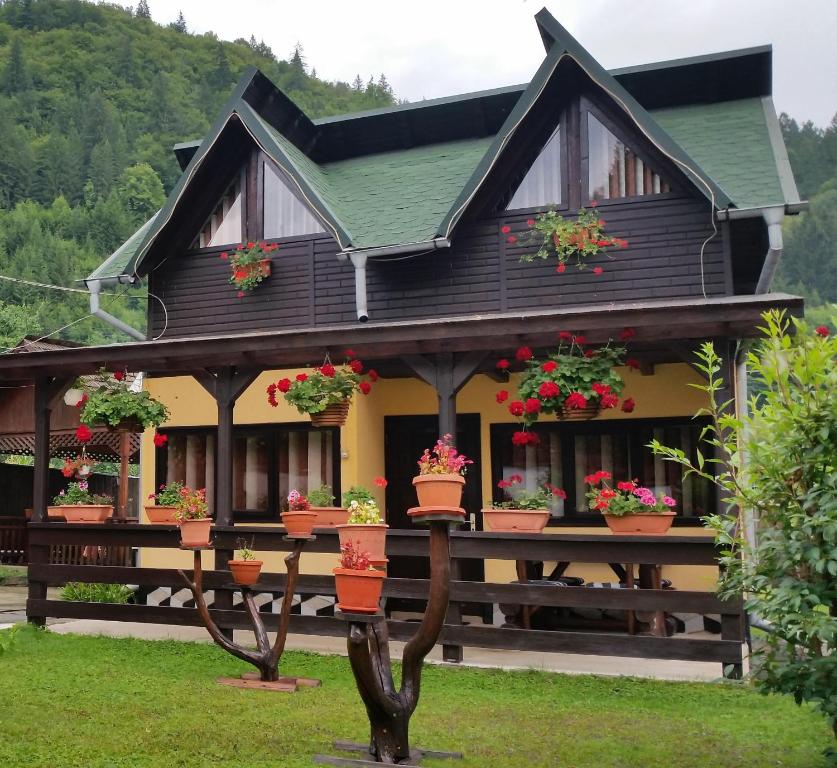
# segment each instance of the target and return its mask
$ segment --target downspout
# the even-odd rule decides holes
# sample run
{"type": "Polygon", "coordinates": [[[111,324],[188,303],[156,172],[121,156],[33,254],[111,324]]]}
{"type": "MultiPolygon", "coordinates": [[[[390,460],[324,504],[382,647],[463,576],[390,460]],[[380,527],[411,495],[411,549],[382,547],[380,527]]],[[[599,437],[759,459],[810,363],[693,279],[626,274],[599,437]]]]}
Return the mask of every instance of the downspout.
{"type": "Polygon", "coordinates": [[[349,257],[355,269],[355,287],[356,307],[357,317],[360,322],[366,322],[368,318],[367,298],[366,267],[368,258],[365,253],[351,253],[349,257]]]}
{"type": "Polygon", "coordinates": [[[784,206],[768,207],[761,212],[767,226],[769,245],[755,291],[756,295],[768,293],[780,259],[783,252],[783,246],[782,223],[785,215],[784,206]]]}
{"type": "Polygon", "coordinates": [[[146,335],[125,323],[121,320],[102,309],[100,305],[100,293],[102,285],[102,281],[97,279],[85,281],[89,292],[90,311],[92,315],[99,318],[113,327],[137,340],[142,341],[146,341],[146,335]]]}

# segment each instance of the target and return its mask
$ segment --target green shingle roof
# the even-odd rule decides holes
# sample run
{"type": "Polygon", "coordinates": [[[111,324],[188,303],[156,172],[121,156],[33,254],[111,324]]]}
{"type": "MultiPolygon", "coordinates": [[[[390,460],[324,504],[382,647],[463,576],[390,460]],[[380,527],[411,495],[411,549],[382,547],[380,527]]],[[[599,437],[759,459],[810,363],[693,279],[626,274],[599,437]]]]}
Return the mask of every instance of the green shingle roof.
{"type": "Polygon", "coordinates": [[[133,273],[133,264],[139,247],[158,214],[155,214],[109,257],[92,272],[86,279],[88,281],[115,278],[125,274],[133,273]]]}
{"type": "Polygon", "coordinates": [[[761,98],[747,99],[656,110],[651,113],[660,126],[687,151],[727,194],[737,207],[742,208],[785,204],[788,200],[783,190],[780,174],[781,158],[777,158],[768,123],[769,117],[761,98]]]}

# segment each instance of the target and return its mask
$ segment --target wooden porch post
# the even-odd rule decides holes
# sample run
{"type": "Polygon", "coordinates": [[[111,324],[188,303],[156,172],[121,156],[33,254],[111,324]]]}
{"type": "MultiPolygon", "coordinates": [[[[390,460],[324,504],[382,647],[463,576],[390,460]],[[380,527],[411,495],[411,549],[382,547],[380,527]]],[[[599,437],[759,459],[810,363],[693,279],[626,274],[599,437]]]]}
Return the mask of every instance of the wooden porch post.
{"type": "MultiPolygon", "coordinates": [[[[208,370],[193,376],[216,400],[218,423],[216,441],[215,506],[215,525],[220,526],[232,526],[233,494],[232,480],[233,462],[233,443],[234,405],[238,398],[257,377],[261,370],[238,370],[232,367],[227,367],[214,372],[208,370]]],[[[235,551],[227,549],[216,549],[214,568],[218,570],[226,570],[235,551]]],[[[215,590],[215,607],[222,609],[232,609],[232,592],[215,590]]],[[[221,629],[222,633],[231,640],[232,629],[221,629]]]]}
{"type": "MultiPolygon", "coordinates": [[[[468,381],[485,358],[486,352],[469,352],[456,359],[451,352],[441,352],[436,355],[435,362],[419,355],[405,357],[404,360],[416,376],[436,389],[439,404],[438,413],[439,437],[449,433],[455,440],[457,432],[456,405],[456,394],[468,381]]],[[[443,649],[443,660],[451,662],[460,662],[464,659],[462,646],[444,644],[443,649]]],[[[445,622],[451,624],[461,624],[461,605],[457,602],[449,602],[445,622]]],[[[451,579],[459,580],[461,573],[459,561],[451,558],[451,579]]]]}

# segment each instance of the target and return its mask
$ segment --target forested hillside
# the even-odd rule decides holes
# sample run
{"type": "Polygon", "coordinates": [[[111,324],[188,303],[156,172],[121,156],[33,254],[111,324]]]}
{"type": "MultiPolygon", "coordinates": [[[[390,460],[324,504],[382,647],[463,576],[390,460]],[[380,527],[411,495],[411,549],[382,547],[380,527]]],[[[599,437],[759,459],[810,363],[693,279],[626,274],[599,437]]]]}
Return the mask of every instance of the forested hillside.
{"type": "MultiPolygon", "coordinates": [[[[142,0],[134,13],[120,7],[69,0],[0,0],[0,275],[72,287],[158,208],[180,172],[170,148],[177,142],[202,137],[245,67],[256,65],[312,117],[386,106],[394,101],[384,75],[368,82],[330,83],[318,79],[299,48],[283,60],[255,38],[225,43],[212,34],[191,35],[186,19],[164,28],[152,21],[153,6],[142,0]]],[[[62,294],[0,280],[0,348],[26,333],[45,333],[83,316],[88,310],[85,295],[62,294]]],[[[92,342],[118,338],[118,334],[100,321],[88,319],[67,329],[62,336],[92,342]]],[[[144,327],[144,298],[111,298],[110,310],[137,327],[144,327]]]]}

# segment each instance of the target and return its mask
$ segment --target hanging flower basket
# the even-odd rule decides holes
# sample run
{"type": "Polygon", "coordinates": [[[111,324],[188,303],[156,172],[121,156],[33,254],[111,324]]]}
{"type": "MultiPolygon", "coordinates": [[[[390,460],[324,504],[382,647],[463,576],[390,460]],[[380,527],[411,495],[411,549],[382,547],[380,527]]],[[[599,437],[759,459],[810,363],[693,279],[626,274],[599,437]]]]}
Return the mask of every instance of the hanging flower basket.
{"type": "Polygon", "coordinates": [[[578,408],[570,408],[565,404],[561,406],[560,412],[559,416],[561,420],[572,421],[580,421],[589,420],[597,417],[601,410],[601,405],[599,401],[589,402],[586,406],[578,408]]]}
{"type": "Polygon", "coordinates": [[[90,439],[89,429],[81,434],[82,429],[92,426],[103,425],[112,431],[122,431],[136,433],[143,432],[145,428],[156,427],[163,423],[169,416],[166,406],[152,397],[145,390],[133,391],[128,385],[124,371],[118,370],[112,373],[101,368],[94,380],[88,386],[79,419],[82,425],[76,435],[83,443],[90,439]]]}
{"type": "Polygon", "coordinates": [[[301,413],[310,415],[313,427],[340,427],[345,425],[352,396],[356,391],[366,396],[370,393],[373,382],[377,381],[379,375],[372,369],[365,371],[363,363],[355,357],[351,350],[347,350],[347,361],[344,366],[335,367],[326,356],[324,364],[310,373],[303,372],[296,375],[294,379],[284,378],[267,386],[267,402],[273,407],[278,407],[277,392],[282,394],[287,402],[292,405],[301,413]]]}

